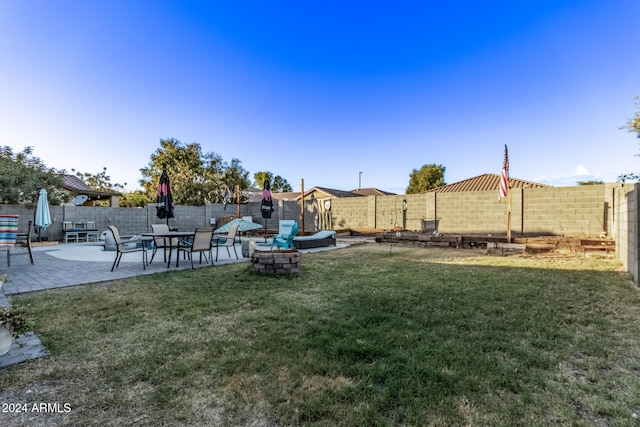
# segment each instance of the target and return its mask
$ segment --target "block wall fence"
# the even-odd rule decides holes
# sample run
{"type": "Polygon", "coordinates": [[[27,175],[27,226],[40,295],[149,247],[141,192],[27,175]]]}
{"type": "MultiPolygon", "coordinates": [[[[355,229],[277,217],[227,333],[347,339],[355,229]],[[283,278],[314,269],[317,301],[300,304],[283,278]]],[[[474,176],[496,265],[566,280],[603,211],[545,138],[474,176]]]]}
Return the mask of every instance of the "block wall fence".
{"type": "MultiPolygon", "coordinates": [[[[397,227],[410,230],[423,230],[426,223],[441,233],[469,233],[506,235],[508,205],[507,198],[498,203],[497,191],[486,192],[430,193],[411,195],[377,196],[337,199],[333,200],[332,213],[334,228],[391,230],[397,227]]],[[[515,189],[511,191],[511,236],[528,235],[599,236],[603,231],[611,235],[614,189],[623,188],[620,184],[607,184],[603,185],[525,189],[515,189]]]]}
{"type": "Polygon", "coordinates": [[[614,230],[613,237],[616,243],[616,255],[627,271],[633,275],[635,285],[638,286],[640,279],[640,241],[638,235],[640,216],[639,217],[640,198],[637,193],[640,188],[640,184],[635,184],[621,188],[617,188],[614,193],[615,197],[613,202],[614,208],[614,230]]]}
{"type": "MultiPolygon", "coordinates": [[[[598,237],[604,233],[616,241],[617,256],[637,282],[640,273],[638,227],[640,198],[638,194],[639,184],[613,184],[511,190],[511,237],[541,235],[598,237]]],[[[497,191],[481,192],[439,193],[341,198],[331,199],[332,229],[343,229],[377,231],[399,228],[409,230],[434,230],[446,234],[480,234],[507,235],[507,199],[498,202],[497,191]]],[[[41,234],[51,240],[62,241],[62,221],[94,221],[99,230],[111,225],[116,225],[124,236],[151,231],[151,224],[167,222],[157,218],[154,203],[145,208],[126,208],[67,206],[50,206],[53,225],[41,234]]],[[[175,218],[169,220],[169,226],[184,230],[192,230],[196,227],[210,225],[213,218],[219,223],[226,217],[235,217],[238,213],[237,205],[206,204],[205,206],[175,206],[175,218]]],[[[300,202],[290,201],[279,201],[273,205],[275,210],[266,225],[270,230],[277,229],[279,219],[294,219],[302,226],[302,212],[300,202]]],[[[26,232],[27,222],[34,217],[34,210],[14,205],[0,205],[0,214],[19,214],[19,232],[26,232]]],[[[317,204],[307,199],[304,209],[304,227],[307,233],[316,230],[320,219],[317,204]]],[[[252,216],[254,222],[264,224],[260,211],[260,203],[240,204],[240,216],[252,216]]]]}

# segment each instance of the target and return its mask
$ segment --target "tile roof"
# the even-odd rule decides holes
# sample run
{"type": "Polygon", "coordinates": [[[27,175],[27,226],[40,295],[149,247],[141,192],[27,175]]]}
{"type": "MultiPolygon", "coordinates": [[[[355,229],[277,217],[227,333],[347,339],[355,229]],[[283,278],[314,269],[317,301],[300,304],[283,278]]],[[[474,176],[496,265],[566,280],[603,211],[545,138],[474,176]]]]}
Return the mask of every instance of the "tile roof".
{"type": "Polygon", "coordinates": [[[105,191],[100,191],[94,190],[78,177],[73,175],[63,174],[63,187],[70,191],[79,193],[80,194],[85,194],[89,196],[121,196],[122,193],[114,191],[109,192],[105,191]]]}
{"type": "Polygon", "coordinates": [[[376,188],[363,188],[359,189],[351,190],[352,193],[355,193],[364,196],[369,196],[373,195],[378,196],[392,195],[396,195],[396,193],[387,192],[376,188]]]}
{"type": "MultiPolygon", "coordinates": [[[[482,175],[454,183],[428,190],[425,192],[434,192],[438,193],[451,192],[490,191],[494,190],[498,192],[500,179],[500,175],[496,174],[484,174],[482,175]]],[[[552,187],[548,185],[532,182],[515,178],[509,178],[509,188],[537,188],[552,187]]]]}
{"type": "Polygon", "coordinates": [[[85,191],[94,191],[90,187],[79,178],[77,176],[64,174],[63,177],[63,181],[64,187],[70,190],[79,191],[81,192],[85,191]]]}
{"type": "MultiPolygon", "coordinates": [[[[348,191],[316,186],[304,192],[305,194],[305,198],[310,196],[310,194],[318,192],[323,193],[330,197],[339,198],[354,197],[358,197],[372,195],[394,195],[396,194],[373,188],[365,188],[357,190],[348,191]]],[[[272,193],[272,197],[277,200],[281,200],[285,199],[290,200],[299,200],[301,196],[301,192],[290,192],[286,193],[272,193]]]]}
{"type": "Polygon", "coordinates": [[[338,197],[338,198],[353,197],[359,197],[362,195],[349,191],[320,187],[316,186],[311,189],[307,193],[314,191],[318,191],[323,192],[331,196],[338,197]]]}
{"type": "MultiPolygon", "coordinates": [[[[362,196],[351,191],[347,191],[316,186],[305,192],[305,198],[311,194],[316,192],[320,192],[325,194],[328,196],[337,198],[360,197],[362,196]]],[[[299,193],[295,200],[299,200],[301,196],[299,193]]]]}

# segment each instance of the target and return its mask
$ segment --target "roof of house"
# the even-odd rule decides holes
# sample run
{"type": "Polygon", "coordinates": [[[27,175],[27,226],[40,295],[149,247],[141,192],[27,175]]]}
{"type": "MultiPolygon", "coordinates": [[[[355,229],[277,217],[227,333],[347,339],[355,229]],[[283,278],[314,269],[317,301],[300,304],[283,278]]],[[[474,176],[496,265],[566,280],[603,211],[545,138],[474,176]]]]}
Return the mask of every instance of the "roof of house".
{"type": "MultiPolygon", "coordinates": [[[[316,186],[305,192],[305,199],[309,195],[317,192],[321,192],[331,197],[339,198],[356,197],[361,197],[362,195],[349,191],[328,188],[316,186]]],[[[300,193],[294,200],[299,200],[301,196],[300,197],[300,193]]]]}
{"type": "MultiPolygon", "coordinates": [[[[500,175],[496,174],[485,174],[471,178],[454,183],[428,190],[425,192],[434,192],[438,193],[451,192],[493,191],[492,190],[498,191],[500,183],[500,175]]],[[[515,178],[509,178],[509,188],[537,188],[552,187],[548,185],[515,178]]]]}
{"type": "Polygon", "coordinates": [[[247,202],[260,202],[262,199],[262,191],[260,188],[254,187],[248,187],[247,189],[243,190],[242,191],[243,195],[247,198],[247,202]]]}
{"type": "Polygon", "coordinates": [[[272,193],[272,199],[277,200],[295,200],[300,197],[300,192],[283,192],[281,193],[272,193]]]}
{"type": "Polygon", "coordinates": [[[373,195],[378,196],[392,195],[396,195],[396,193],[389,192],[375,188],[361,188],[359,189],[351,190],[352,193],[355,193],[362,196],[369,196],[373,195]]]}
{"type": "MultiPolygon", "coordinates": [[[[386,195],[394,195],[396,194],[373,188],[365,188],[356,190],[348,191],[316,186],[305,192],[305,198],[314,193],[321,192],[330,197],[338,198],[367,196],[372,195],[377,195],[381,196],[386,195]]],[[[276,200],[300,200],[301,196],[301,192],[287,192],[285,193],[272,193],[272,198],[276,200]]]]}
{"type": "Polygon", "coordinates": [[[94,190],[78,177],[73,175],[63,174],[63,187],[68,190],[80,194],[85,194],[90,197],[109,196],[120,196],[123,194],[115,191],[110,192],[100,191],[94,190]]]}

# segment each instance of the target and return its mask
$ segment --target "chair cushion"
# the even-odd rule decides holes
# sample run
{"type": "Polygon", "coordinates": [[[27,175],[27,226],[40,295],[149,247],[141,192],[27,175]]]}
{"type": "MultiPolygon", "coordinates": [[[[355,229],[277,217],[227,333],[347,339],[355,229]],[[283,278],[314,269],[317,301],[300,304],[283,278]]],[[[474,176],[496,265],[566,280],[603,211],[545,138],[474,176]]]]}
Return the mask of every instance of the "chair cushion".
{"type": "Polygon", "coordinates": [[[297,236],[292,240],[298,241],[315,240],[319,240],[333,237],[336,233],[336,231],[332,230],[322,230],[310,236],[297,236]]]}

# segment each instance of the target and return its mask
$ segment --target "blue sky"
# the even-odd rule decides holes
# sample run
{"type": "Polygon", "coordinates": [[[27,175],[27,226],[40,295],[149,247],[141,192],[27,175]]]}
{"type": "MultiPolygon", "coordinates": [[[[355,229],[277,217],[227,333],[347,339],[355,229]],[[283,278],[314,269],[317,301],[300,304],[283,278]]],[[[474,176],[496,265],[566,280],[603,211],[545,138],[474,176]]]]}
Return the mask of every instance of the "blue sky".
{"type": "Polygon", "coordinates": [[[0,0],[0,144],[19,150],[28,145],[50,167],[96,173],[106,167],[113,180],[134,189],[161,138],[175,137],[185,143],[198,142],[204,151],[219,153],[226,162],[237,157],[251,174],[265,169],[286,178],[298,192],[303,178],[306,189],[319,186],[348,190],[357,188],[362,171],[362,186],[404,193],[412,170],[431,163],[445,165],[447,184],[487,173],[500,173],[504,144],[509,146],[512,177],[555,185],[573,185],[580,180],[598,179],[613,183],[621,173],[640,171],[639,145],[634,135],[619,129],[635,113],[634,96],[640,95],[640,4],[637,0],[581,1],[336,2],[140,0],[0,0]]]}

